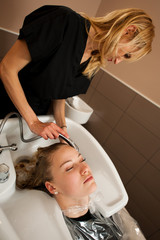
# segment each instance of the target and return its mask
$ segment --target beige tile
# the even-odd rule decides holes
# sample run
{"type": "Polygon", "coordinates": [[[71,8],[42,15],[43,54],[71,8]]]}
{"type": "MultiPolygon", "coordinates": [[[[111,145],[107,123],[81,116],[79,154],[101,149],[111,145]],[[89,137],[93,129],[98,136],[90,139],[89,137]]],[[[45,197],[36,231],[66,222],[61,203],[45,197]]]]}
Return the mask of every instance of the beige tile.
{"type": "Polygon", "coordinates": [[[121,136],[123,138],[134,148],[140,153],[147,159],[150,159],[153,154],[159,149],[160,145],[160,139],[153,135],[141,125],[126,115],[124,115],[121,119],[116,128],[116,130],[121,136]]]}
{"type": "Polygon", "coordinates": [[[159,108],[153,104],[142,97],[138,95],[137,95],[133,102],[132,103],[129,107],[127,111],[128,114],[137,121],[154,134],[158,137],[160,138],[160,108],[159,108]]]}
{"type": "Polygon", "coordinates": [[[83,125],[99,142],[102,145],[110,133],[111,132],[111,128],[98,116],[93,112],[93,113],[90,118],[88,122],[87,123],[83,125]]]}
{"type": "Polygon", "coordinates": [[[133,99],[136,95],[136,93],[127,87],[116,79],[111,76],[107,73],[105,72],[102,77],[98,85],[97,86],[97,90],[106,97],[112,102],[116,105],[123,110],[125,110],[129,105],[133,99]]]}
{"type": "Polygon", "coordinates": [[[160,171],[158,170],[149,163],[147,163],[140,171],[136,176],[136,177],[144,186],[147,189],[160,201],[160,171]]]}
{"type": "Polygon", "coordinates": [[[150,161],[156,168],[160,170],[160,149],[151,159],[150,161]]]}
{"type": "Polygon", "coordinates": [[[96,88],[97,84],[99,83],[102,76],[104,72],[102,69],[100,69],[93,78],[91,82],[91,86],[95,88],[96,88]]]}
{"type": "Polygon", "coordinates": [[[128,184],[127,184],[126,188],[129,196],[141,210],[146,217],[157,227],[160,228],[160,201],[159,201],[143,186],[138,180],[134,179],[128,184]]]}
{"type": "Polygon", "coordinates": [[[137,221],[140,227],[140,228],[147,239],[149,238],[147,237],[152,235],[150,234],[152,234],[156,231],[157,231],[158,228],[147,218],[141,210],[142,209],[138,207],[131,198],[130,198],[126,207],[131,216],[137,221]]]}
{"type": "Polygon", "coordinates": [[[99,93],[95,91],[94,95],[92,95],[91,100],[90,98],[89,104],[94,110],[96,114],[104,120],[107,124],[113,128],[116,125],[123,113],[118,107],[113,104],[102,95],[99,93]]]}
{"type": "Polygon", "coordinates": [[[133,176],[131,172],[125,167],[113,153],[104,146],[104,150],[106,151],[110,158],[116,168],[123,183],[125,185],[131,180],[133,176]]]}
{"type": "Polygon", "coordinates": [[[160,230],[156,232],[152,235],[152,236],[147,239],[149,240],[159,240],[160,238],[160,230]]]}
{"type": "Polygon", "coordinates": [[[146,160],[141,154],[140,154],[129,144],[118,134],[117,134],[114,130],[105,143],[105,146],[113,152],[115,156],[119,159],[122,164],[134,174],[145,164],[146,160]]]}

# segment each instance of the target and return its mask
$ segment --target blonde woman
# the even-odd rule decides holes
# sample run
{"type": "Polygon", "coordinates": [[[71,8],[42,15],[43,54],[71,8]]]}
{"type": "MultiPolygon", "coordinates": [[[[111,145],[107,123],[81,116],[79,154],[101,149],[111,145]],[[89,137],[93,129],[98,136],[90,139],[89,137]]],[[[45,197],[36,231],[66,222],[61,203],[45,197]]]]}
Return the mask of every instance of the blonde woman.
{"type": "Polygon", "coordinates": [[[105,65],[107,61],[112,61],[116,64],[122,61],[135,61],[148,54],[151,50],[151,45],[154,35],[154,27],[151,19],[143,10],[130,8],[128,9],[117,10],[110,13],[103,17],[91,18],[83,14],[79,14],[69,8],[62,6],[43,6],[27,16],[21,29],[18,39],[0,63],[0,77],[2,81],[0,88],[1,93],[0,97],[0,101],[6,104],[1,106],[0,118],[2,118],[10,111],[18,110],[27,123],[31,131],[45,139],[58,137],[60,133],[68,137],[65,119],[65,98],[81,94],[86,93],[92,78],[101,66],[105,65]],[[38,115],[46,114],[51,104],[56,124],[52,123],[43,123],[38,119],[38,115]]]}

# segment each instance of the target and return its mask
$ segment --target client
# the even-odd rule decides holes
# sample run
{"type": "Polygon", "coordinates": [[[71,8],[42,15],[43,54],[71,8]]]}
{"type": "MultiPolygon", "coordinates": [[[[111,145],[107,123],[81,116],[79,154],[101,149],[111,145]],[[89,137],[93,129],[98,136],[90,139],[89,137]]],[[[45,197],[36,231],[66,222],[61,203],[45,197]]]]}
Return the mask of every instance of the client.
{"type": "Polygon", "coordinates": [[[73,239],[80,240],[98,240],[102,239],[117,240],[122,239],[122,234],[119,228],[113,220],[112,218],[106,218],[102,216],[98,210],[91,211],[90,199],[89,195],[96,190],[96,184],[91,171],[85,160],[77,150],[70,146],[63,143],[57,143],[47,147],[39,148],[33,157],[34,158],[20,160],[15,167],[17,176],[16,183],[20,189],[38,189],[47,192],[50,196],[54,196],[62,211],[66,223],[73,239]]]}

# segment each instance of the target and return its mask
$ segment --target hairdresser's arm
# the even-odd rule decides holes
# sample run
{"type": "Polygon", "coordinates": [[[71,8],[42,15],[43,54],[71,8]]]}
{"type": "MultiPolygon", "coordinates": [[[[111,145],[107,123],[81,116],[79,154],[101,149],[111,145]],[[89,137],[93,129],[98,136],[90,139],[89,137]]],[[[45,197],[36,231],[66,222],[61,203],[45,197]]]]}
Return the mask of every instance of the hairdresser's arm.
{"type": "Polygon", "coordinates": [[[67,127],[65,117],[65,99],[62,99],[58,100],[53,100],[53,111],[55,120],[58,126],[61,127],[67,134],[67,127]]]}
{"type": "Polygon", "coordinates": [[[68,137],[62,129],[55,124],[51,122],[52,123],[42,123],[38,118],[28,103],[21,85],[18,76],[18,72],[23,68],[31,61],[31,57],[26,43],[24,40],[17,40],[13,46],[6,55],[2,61],[0,67],[0,74],[1,80],[2,80],[6,90],[13,103],[27,123],[31,131],[36,134],[41,136],[45,139],[51,138],[57,138],[59,135],[59,133],[63,134],[67,137],[68,137]]]}

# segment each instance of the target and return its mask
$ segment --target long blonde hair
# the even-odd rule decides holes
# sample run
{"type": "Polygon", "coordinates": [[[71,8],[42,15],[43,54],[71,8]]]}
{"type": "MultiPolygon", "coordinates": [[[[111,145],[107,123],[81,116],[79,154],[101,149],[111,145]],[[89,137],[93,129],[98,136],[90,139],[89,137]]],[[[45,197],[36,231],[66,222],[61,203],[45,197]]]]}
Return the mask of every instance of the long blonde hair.
{"type": "Polygon", "coordinates": [[[15,164],[16,176],[16,186],[20,189],[34,189],[41,190],[47,193],[51,196],[54,196],[46,189],[45,184],[46,181],[53,181],[53,177],[51,171],[52,165],[53,167],[53,162],[51,156],[53,157],[53,154],[61,147],[65,145],[64,143],[55,143],[55,144],[45,147],[38,148],[36,153],[30,158],[24,158],[19,161],[15,164]]]}
{"type": "Polygon", "coordinates": [[[94,36],[93,41],[98,42],[98,49],[91,53],[91,59],[88,65],[84,71],[83,74],[91,78],[99,69],[99,68],[105,64],[107,56],[112,56],[113,53],[117,52],[118,46],[119,46],[119,42],[126,28],[132,25],[136,26],[136,34],[130,40],[127,45],[133,47],[137,50],[135,54],[133,54],[131,58],[126,60],[131,62],[135,61],[141,58],[147,54],[151,51],[151,45],[154,35],[154,26],[151,19],[148,14],[146,14],[143,10],[135,8],[128,8],[126,9],[116,10],[110,13],[103,17],[89,17],[83,13],[83,15],[90,23],[96,33],[94,36]]]}

